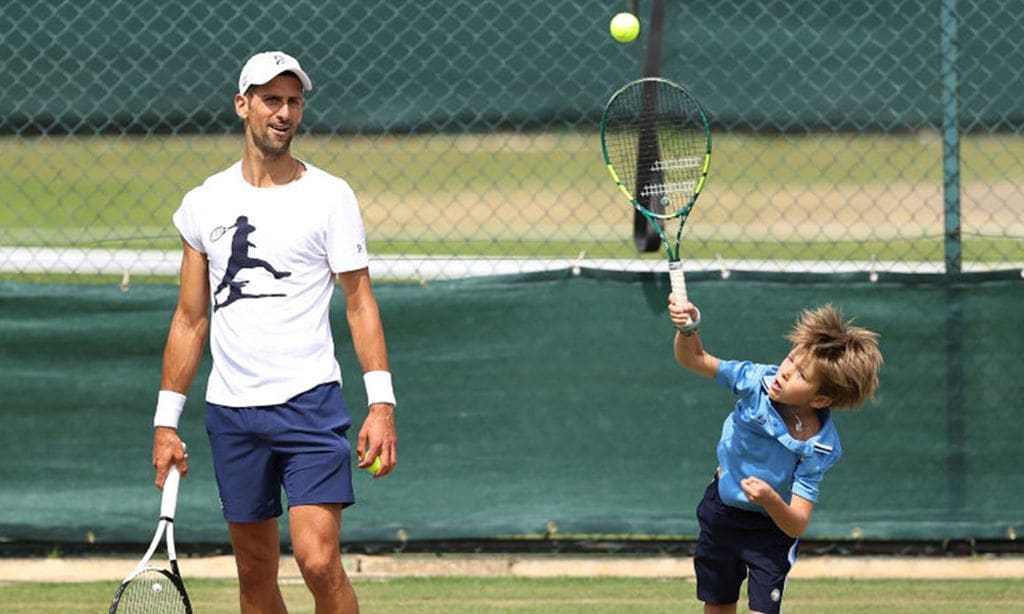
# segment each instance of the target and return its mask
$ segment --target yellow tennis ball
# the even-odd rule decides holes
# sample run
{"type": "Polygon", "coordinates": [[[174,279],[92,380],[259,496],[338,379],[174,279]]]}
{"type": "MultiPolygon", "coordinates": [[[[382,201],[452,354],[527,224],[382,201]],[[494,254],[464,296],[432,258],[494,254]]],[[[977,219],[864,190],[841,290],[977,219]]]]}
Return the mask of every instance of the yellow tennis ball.
{"type": "Polygon", "coordinates": [[[366,468],[367,471],[374,475],[376,475],[381,468],[382,465],[380,456],[378,456],[371,465],[366,468]]]}
{"type": "Polygon", "coordinates": [[[610,32],[613,38],[621,43],[627,43],[636,39],[640,30],[640,23],[636,16],[630,12],[622,12],[615,15],[610,22],[610,32]]]}

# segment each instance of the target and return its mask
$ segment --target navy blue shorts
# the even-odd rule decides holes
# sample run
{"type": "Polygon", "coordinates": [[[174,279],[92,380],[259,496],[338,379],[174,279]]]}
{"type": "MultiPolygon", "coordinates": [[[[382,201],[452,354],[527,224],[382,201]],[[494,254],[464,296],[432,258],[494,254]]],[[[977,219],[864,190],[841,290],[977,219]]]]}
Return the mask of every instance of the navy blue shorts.
{"type": "Polygon", "coordinates": [[[697,598],[703,602],[717,605],[732,604],[738,601],[742,582],[747,578],[749,606],[751,610],[776,614],[780,609],[787,576],[795,561],[798,540],[790,537],[781,531],[770,517],[759,513],[725,505],[719,497],[717,476],[706,489],[704,497],[697,508],[700,531],[694,559],[697,582],[697,598]]]}
{"type": "Polygon", "coordinates": [[[278,517],[282,514],[281,491],[283,486],[289,506],[339,503],[346,507],[354,502],[351,472],[351,450],[346,433],[352,422],[337,382],[320,385],[279,405],[237,408],[207,403],[206,422],[224,518],[230,522],[252,522],[278,517]]]}

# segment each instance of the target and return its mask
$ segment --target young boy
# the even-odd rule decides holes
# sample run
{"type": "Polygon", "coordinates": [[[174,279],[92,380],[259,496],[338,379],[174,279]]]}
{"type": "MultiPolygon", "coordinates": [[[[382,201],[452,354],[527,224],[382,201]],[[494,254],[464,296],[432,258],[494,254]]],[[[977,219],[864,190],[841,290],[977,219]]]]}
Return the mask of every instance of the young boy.
{"type": "Polygon", "coordinates": [[[841,312],[829,305],[803,312],[788,337],[793,347],[779,366],[719,359],[705,352],[697,330],[701,312],[691,303],[677,305],[670,295],[668,315],[677,329],[674,344],[675,357],[682,366],[730,388],[739,397],[734,410],[725,420],[717,450],[719,467],[696,511],[701,529],[694,558],[698,599],[704,603],[704,613],[735,613],[742,581],[747,578],[750,612],[779,612],[787,576],[795,560],[798,539],[807,529],[824,473],[841,458],[839,436],[830,415],[830,408],[853,407],[872,397],[878,385],[877,373],[883,360],[877,344],[878,335],[844,320],[841,312]]]}

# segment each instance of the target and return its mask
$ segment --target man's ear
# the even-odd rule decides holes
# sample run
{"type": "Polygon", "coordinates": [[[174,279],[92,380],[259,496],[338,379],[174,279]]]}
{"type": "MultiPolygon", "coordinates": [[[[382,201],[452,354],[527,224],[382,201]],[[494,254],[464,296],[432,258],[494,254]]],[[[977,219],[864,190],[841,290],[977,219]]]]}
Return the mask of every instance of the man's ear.
{"type": "Polygon", "coordinates": [[[244,96],[240,94],[236,94],[234,100],[236,114],[242,119],[246,119],[249,112],[249,100],[244,96]]]}
{"type": "Polygon", "coordinates": [[[826,395],[818,395],[810,400],[809,405],[816,410],[821,409],[825,409],[831,407],[833,403],[833,399],[826,395]]]}

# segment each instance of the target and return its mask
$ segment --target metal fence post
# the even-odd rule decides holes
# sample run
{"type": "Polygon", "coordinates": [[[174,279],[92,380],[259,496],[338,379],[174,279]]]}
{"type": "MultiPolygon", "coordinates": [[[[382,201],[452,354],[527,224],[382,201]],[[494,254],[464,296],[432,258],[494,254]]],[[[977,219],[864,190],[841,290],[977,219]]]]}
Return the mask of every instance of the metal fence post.
{"type": "Polygon", "coordinates": [[[961,272],[962,264],[962,245],[960,211],[959,108],[959,84],[957,70],[958,48],[958,21],[956,0],[943,0],[941,12],[942,97],[943,153],[943,165],[945,228],[944,240],[945,268],[947,274],[956,274],[961,272]]]}

